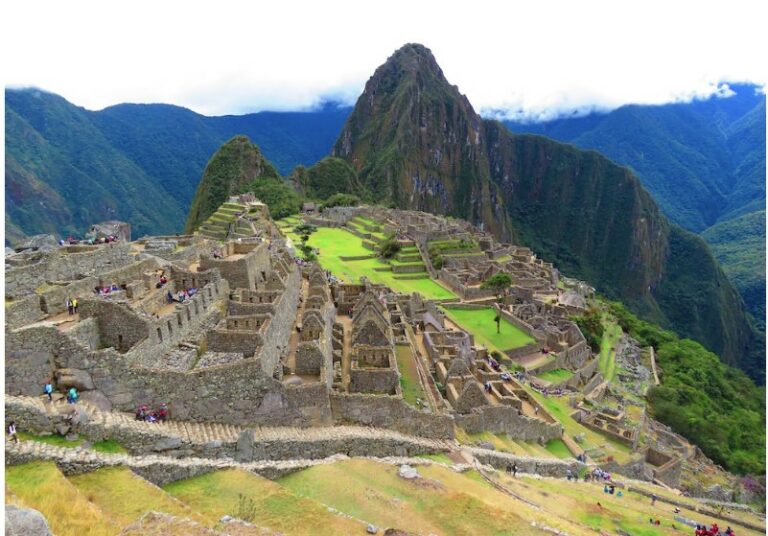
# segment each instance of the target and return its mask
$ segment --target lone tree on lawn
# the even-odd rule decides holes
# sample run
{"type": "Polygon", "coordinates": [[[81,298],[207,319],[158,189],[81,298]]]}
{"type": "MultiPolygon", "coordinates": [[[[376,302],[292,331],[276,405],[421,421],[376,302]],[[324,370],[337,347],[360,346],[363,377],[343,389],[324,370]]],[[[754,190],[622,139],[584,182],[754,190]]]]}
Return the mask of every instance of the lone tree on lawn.
{"type": "Polygon", "coordinates": [[[510,275],[506,273],[501,272],[493,275],[481,283],[481,289],[490,289],[494,291],[500,299],[503,292],[512,285],[512,279],[510,275]]]}

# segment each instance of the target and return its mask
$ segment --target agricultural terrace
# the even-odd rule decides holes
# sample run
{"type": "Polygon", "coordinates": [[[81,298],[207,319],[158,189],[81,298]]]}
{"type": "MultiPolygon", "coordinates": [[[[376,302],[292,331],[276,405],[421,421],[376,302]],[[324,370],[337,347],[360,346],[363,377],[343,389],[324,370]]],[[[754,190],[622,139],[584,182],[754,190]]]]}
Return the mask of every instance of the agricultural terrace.
{"type": "MultiPolygon", "coordinates": [[[[407,293],[417,292],[423,295],[426,299],[439,300],[455,299],[456,295],[436,281],[431,279],[426,272],[414,274],[397,274],[392,271],[392,266],[377,257],[374,251],[364,247],[362,238],[345,229],[321,227],[309,236],[308,244],[319,251],[318,260],[321,266],[345,282],[358,282],[361,277],[366,277],[373,283],[384,284],[396,292],[407,293]],[[367,257],[359,260],[345,260],[341,257],[367,257]]],[[[300,243],[300,238],[293,230],[293,226],[302,223],[296,218],[288,218],[277,222],[282,232],[296,244],[300,243]]],[[[395,259],[394,264],[401,262],[395,259]]]]}
{"type": "Polygon", "coordinates": [[[474,335],[476,343],[482,344],[491,350],[495,350],[501,353],[535,343],[535,340],[513,324],[502,318],[499,325],[499,333],[497,333],[496,314],[494,309],[490,307],[479,309],[463,309],[444,307],[447,316],[460,327],[474,335]]]}

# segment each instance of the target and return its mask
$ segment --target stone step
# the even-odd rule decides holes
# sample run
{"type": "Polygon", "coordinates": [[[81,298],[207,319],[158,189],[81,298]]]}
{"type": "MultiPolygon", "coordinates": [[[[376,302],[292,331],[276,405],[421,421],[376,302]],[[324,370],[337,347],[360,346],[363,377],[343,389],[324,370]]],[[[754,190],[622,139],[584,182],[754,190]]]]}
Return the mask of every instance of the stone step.
{"type": "MultiPolygon", "coordinates": [[[[82,400],[75,405],[89,415],[91,422],[101,423],[108,431],[113,428],[131,431],[135,433],[160,438],[178,438],[185,442],[200,445],[215,441],[226,443],[235,443],[246,428],[229,424],[188,422],[171,420],[164,422],[151,423],[136,420],[132,414],[117,412],[103,412],[91,403],[82,400]]],[[[410,436],[392,430],[359,426],[335,426],[306,428],[292,427],[251,427],[255,443],[284,441],[309,443],[318,441],[362,438],[394,440],[436,451],[446,451],[455,448],[454,442],[410,436]]],[[[52,404],[43,402],[40,398],[8,395],[6,399],[6,412],[10,406],[22,406],[32,412],[51,414],[68,406],[64,400],[52,404]]]]}

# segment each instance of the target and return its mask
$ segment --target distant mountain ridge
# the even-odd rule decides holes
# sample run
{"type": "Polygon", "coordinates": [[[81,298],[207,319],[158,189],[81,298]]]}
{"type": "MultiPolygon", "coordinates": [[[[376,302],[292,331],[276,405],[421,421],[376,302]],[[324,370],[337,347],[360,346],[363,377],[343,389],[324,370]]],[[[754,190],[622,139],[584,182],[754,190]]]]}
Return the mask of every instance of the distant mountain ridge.
{"type": "Polygon", "coordinates": [[[699,233],[714,249],[726,273],[736,285],[757,322],[764,325],[765,305],[765,271],[764,267],[765,251],[765,227],[736,221],[744,216],[765,211],[766,119],[765,96],[755,85],[730,84],[733,96],[654,106],[642,105],[626,105],[607,113],[594,113],[583,117],[558,119],[539,123],[504,122],[513,132],[539,134],[586,149],[593,149],[634,170],[670,220],[693,232],[699,233]],[[748,236],[742,238],[722,230],[729,226],[747,231],[748,236]],[[721,242],[725,235],[737,240],[730,245],[721,242]],[[725,246],[728,254],[720,254],[725,246]],[[755,229],[763,235],[754,235],[755,229]]]}
{"type": "Polygon", "coordinates": [[[239,116],[207,117],[177,106],[158,104],[121,104],[95,112],[73,105],[60,96],[35,89],[5,89],[6,124],[6,240],[39,233],[81,234],[92,222],[117,218],[131,222],[136,235],[181,233],[197,185],[209,159],[224,142],[239,134],[247,135],[275,165],[281,174],[286,175],[298,164],[310,165],[327,155],[350,110],[330,104],[311,112],[264,112],[239,116]]]}

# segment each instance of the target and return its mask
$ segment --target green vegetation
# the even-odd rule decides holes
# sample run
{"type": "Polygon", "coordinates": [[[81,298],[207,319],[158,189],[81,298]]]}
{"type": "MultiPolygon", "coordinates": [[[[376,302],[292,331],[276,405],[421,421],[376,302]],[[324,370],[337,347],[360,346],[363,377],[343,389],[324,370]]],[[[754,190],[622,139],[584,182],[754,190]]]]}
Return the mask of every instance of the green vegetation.
{"type": "Polygon", "coordinates": [[[556,384],[565,381],[569,379],[573,376],[573,372],[566,369],[560,368],[555,369],[538,375],[538,378],[556,384]]]}
{"type": "Polygon", "coordinates": [[[216,521],[216,517],[207,517],[199,515],[181,502],[175,500],[160,489],[139,477],[128,468],[117,467],[113,468],[103,468],[95,471],[72,477],[68,479],[81,494],[94,504],[112,521],[122,526],[130,524],[149,511],[156,511],[188,518],[210,526],[216,521]]]}
{"type": "Polygon", "coordinates": [[[573,457],[573,455],[565,444],[561,439],[552,439],[546,443],[546,449],[552,454],[556,457],[562,459],[568,459],[573,457]]]}
{"type": "Polygon", "coordinates": [[[384,259],[392,259],[401,249],[401,244],[393,237],[391,237],[380,243],[378,251],[379,256],[384,259]]]}
{"type": "Polygon", "coordinates": [[[95,442],[91,445],[91,449],[95,451],[110,454],[123,454],[129,452],[114,439],[107,439],[101,441],[95,442]]]}
{"type": "Polygon", "coordinates": [[[105,516],[103,512],[66,479],[53,462],[34,462],[16,466],[5,466],[6,497],[9,492],[17,499],[11,502],[21,506],[28,505],[40,511],[46,518],[52,532],[58,536],[79,536],[83,535],[102,536],[112,536],[120,531],[120,527],[105,516]]]}
{"type": "Polygon", "coordinates": [[[356,172],[345,160],[334,157],[327,157],[308,168],[299,165],[294,171],[291,178],[305,197],[312,199],[328,199],[341,192],[347,195],[362,195],[363,190],[358,180],[356,172]]]}
{"type": "Polygon", "coordinates": [[[323,207],[328,208],[339,206],[355,206],[359,205],[361,200],[358,196],[344,193],[336,193],[327,198],[323,204],[323,207]]]}
{"type": "Polygon", "coordinates": [[[512,283],[512,279],[510,275],[506,273],[501,272],[493,275],[481,283],[481,288],[493,290],[497,295],[501,295],[504,291],[510,287],[512,283]]]}
{"type": "Polygon", "coordinates": [[[603,336],[601,339],[599,355],[599,369],[605,379],[610,382],[614,380],[616,375],[616,346],[622,334],[621,328],[615,323],[603,318],[603,336]]]}
{"type": "Polygon", "coordinates": [[[35,89],[9,90],[5,92],[6,117],[6,181],[9,186],[6,221],[6,240],[41,233],[81,235],[93,222],[114,218],[131,223],[134,236],[181,233],[197,185],[210,158],[224,142],[239,134],[248,135],[285,177],[298,164],[310,165],[325,157],[351,110],[329,106],[310,112],[267,112],[237,116],[207,117],[177,106],[133,104],[112,106],[100,111],[91,111],[75,106],[58,96],[35,89]]]}
{"type": "Polygon", "coordinates": [[[572,437],[583,434],[585,440],[580,446],[586,450],[599,449],[604,452],[605,456],[611,456],[620,463],[626,463],[630,458],[630,447],[618,441],[587,428],[575,420],[571,416],[574,410],[568,406],[567,398],[559,397],[546,397],[536,391],[528,390],[531,395],[555,418],[563,425],[566,434],[572,437]]]}
{"type": "Polygon", "coordinates": [[[600,352],[602,345],[603,329],[604,331],[602,315],[601,311],[591,306],[583,315],[571,318],[578,325],[588,344],[594,352],[600,352]]]}
{"type": "Polygon", "coordinates": [[[79,437],[73,441],[71,441],[60,435],[36,435],[23,432],[18,432],[18,436],[20,440],[35,441],[48,444],[59,447],[73,448],[79,446],[83,443],[84,439],[79,437]]]}
{"type": "Polygon", "coordinates": [[[273,218],[279,219],[294,214],[298,213],[301,208],[302,200],[298,194],[287,182],[280,178],[274,178],[269,177],[257,179],[242,191],[252,191],[256,197],[265,203],[268,207],[273,218]]]}
{"type": "Polygon", "coordinates": [[[710,246],[715,256],[732,282],[742,295],[749,311],[760,328],[765,332],[765,302],[766,282],[765,269],[766,265],[765,244],[766,237],[765,220],[766,215],[765,211],[750,212],[743,216],[714,225],[701,234],[710,246]]]}
{"type": "MultiPolygon", "coordinates": [[[[276,170],[262,155],[259,149],[246,136],[236,136],[220,147],[208,163],[199,184],[192,202],[184,231],[191,233],[226,201],[228,196],[248,191],[256,178],[272,178],[271,183],[282,182],[276,170]]],[[[257,193],[260,198],[272,208],[269,202],[257,193]]]]}
{"type": "MultiPolygon", "coordinates": [[[[375,283],[383,283],[396,291],[405,293],[418,292],[430,299],[453,299],[455,295],[436,281],[432,280],[424,273],[424,278],[414,279],[398,279],[391,270],[391,266],[376,257],[374,251],[363,246],[363,239],[342,228],[320,228],[307,240],[310,246],[319,250],[318,260],[322,267],[341,279],[348,282],[357,282],[364,276],[375,283]],[[358,260],[343,260],[342,257],[362,257],[363,255],[370,258],[358,260]]],[[[287,233],[292,240],[296,240],[296,234],[287,233]]]]}
{"type": "Polygon", "coordinates": [[[495,309],[489,307],[478,309],[462,309],[445,307],[444,309],[448,317],[464,329],[473,334],[477,343],[485,345],[490,350],[495,350],[503,353],[507,350],[518,348],[534,343],[536,341],[520,329],[503,318],[499,321],[500,333],[496,332],[496,325],[495,321],[496,313],[495,309]]]}
{"type": "Polygon", "coordinates": [[[661,384],[651,389],[649,399],[654,417],[667,424],[701,448],[704,453],[718,463],[737,473],[765,474],[765,387],[758,387],[742,372],[721,362],[718,357],[696,342],[688,339],[680,339],[673,333],[639,319],[619,303],[611,303],[608,308],[621,327],[644,346],[651,345],[655,347],[657,364],[661,370],[661,384]]]}
{"type": "Polygon", "coordinates": [[[413,406],[418,407],[416,400],[420,399],[426,403],[426,399],[419,377],[415,361],[416,357],[413,353],[412,349],[410,345],[397,345],[395,349],[396,351],[396,357],[400,374],[400,384],[404,401],[413,406]]]}
{"type": "Polygon", "coordinates": [[[257,475],[237,470],[224,470],[169,484],[163,488],[168,493],[185,503],[201,515],[208,517],[219,518],[225,515],[232,515],[243,510],[244,500],[259,524],[281,532],[296,535],[332,535],[354,533],[361,529],[358,522],[330,513],[320,502],[298,496],[285,487],[257,475]]]}
{"type": "Polygon", "coordinates": [[[397,467],[364,460],[350,460],[334,464],[318,466],[282,477],[278,482],[295,493],[323,502],[331,507],[360,519],[364,519],[380,527],[406,527],[409,531],[421,534],[499,535],[507,533],[510,527],[523,524],[520,511],[528,509],[490,487],[487,483],[473,479],[469,474],[459,474],[438,466],[418,467],[418,472],[424,477],[416,483],[397,477],[397,467]]]}

